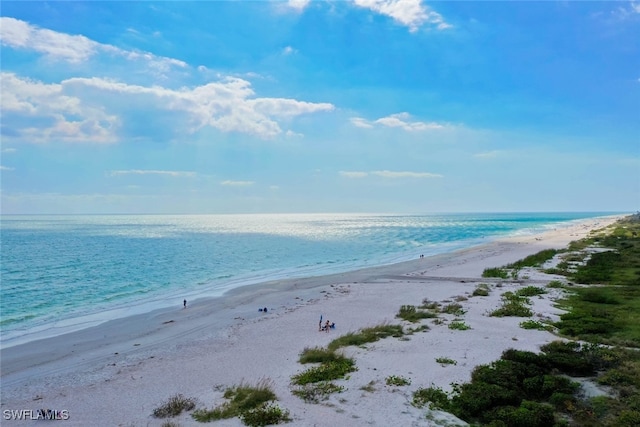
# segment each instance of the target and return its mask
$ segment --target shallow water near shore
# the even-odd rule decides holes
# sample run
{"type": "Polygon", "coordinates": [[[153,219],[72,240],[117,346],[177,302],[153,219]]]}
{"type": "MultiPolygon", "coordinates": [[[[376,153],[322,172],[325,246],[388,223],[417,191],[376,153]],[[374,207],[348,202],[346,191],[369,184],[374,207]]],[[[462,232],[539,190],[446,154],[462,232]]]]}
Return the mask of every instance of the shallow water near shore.
{"type": "Polygon", "coordinates": [[[323,275],[443,253],[488,242],[506,236],[536,233],[578,220],[606,215],[602,213],[520,213],[508,214],[394,215],[338,214],[226,215],[172,215],[1,216],[1,244],[2,285],[0,298],[2,338],[4,345],[34,331],[56,328],[89,326],[109,319],[182,303],[182,299],[216,296],[236,287],[277,279],[323,275]]]}

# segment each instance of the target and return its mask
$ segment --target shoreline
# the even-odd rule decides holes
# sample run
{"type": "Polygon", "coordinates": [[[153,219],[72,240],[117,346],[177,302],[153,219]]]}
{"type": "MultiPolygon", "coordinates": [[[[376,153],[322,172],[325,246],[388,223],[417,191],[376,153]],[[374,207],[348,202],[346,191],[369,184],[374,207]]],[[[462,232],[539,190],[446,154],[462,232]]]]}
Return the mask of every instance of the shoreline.
{"type": "MultiPolygon", "coordinates": [[[[57,320],[52,323],[42,323],[23,329],[4,330],[0,340],[0,349],[8,348],[74,333],[112,321],[143,316],[164,310],[174,310],[185,297],[191,306],[198,301],[205,301],[225,298],[244,288],[260,287],[266,284],[277,283],[286,283],[292,281],[304,281],[317,278],[327,278],[369,269],[385,268],[414,260],[406,254],[393,256],[387,255],[384,262],[366,261],[361,265],[337,267],[337,271],[325,266],[316,272],[294,269],[287,273],[260,275],[235,278],[224,286],[182,293],[178,293],[174,290],[165,295],[155,295],[148,299],[140,300],[109,308],[57,320]],[[176,304],[167,302],[169,297],[175,297],[176,304]]],[[[513,238],[525,238],[541,233],[528,228],[523,234],[521,229],[514,234],[505,236],[498,235],[489,237],[477,238],[465,242],[472,245],[459,247],[460,241],[443,252],[434,251],[430,248],[426,248],[427,257],[451,254],[471,248],[479,247],[497,241],[513,238]]],[[[562,228],[570,227],[575,223],[587,220],[595,220],[599,218],[622,217],[624,214],[610,214],[599,217],[571,220],[555,224],[549,224],[545,227],[556,226],[562,228]]],[[[416,248],[417,252],[426,249],[416,248]]]]}
{"type": "MultiPolygon", "coordinates": [[[[235,288],[218,298],[204,298],[190,302],[187,308],[163,309],[109,321],[89,328],[50,338],[2,348],[2,409],[45,407],[70,410],[71,419],[85,425],[96,410],[108,418],[109,408],[120,408],[122,413],[114,424],[132,422],[160,425],[161,421],[150,417],[152,407],[175,393],[196,394],[209,408],[217,393],[211,389],[217,384],[232,385],[242,381],[253,382],[265,376],[276,382],[276,393],[298,419],[291,425],[314,425],[306,421],[315,419],[318,405],[305,404],[287,391],[290,375],[302,369],[296,357],[304,347],[321,346],[339,335],[384,322],[399,322],[394,316],[401,304],[419,304],[424,297],[439,296],[445,298],[471,291],[478,283],[492,280],[480,278],[484,268],[504,265],[544,249],[565,247],[569,242],[583,238],[592,230],[602,228],[627,215],[588,218],[538,235],[512,237],[456,251],[398,263],[309,278],[277,280],[235,288]],[[338,331],[328,334],[317,334],[317,321],[319,314],[337,323],[338,331]],[[121,393],[133,386],[144,391],[129,404],[121,393]],[[203,379],[214,370],[216,378],[203,379]],[[268,307],[268,313],[259,312],[258,307],[268,307]]],[[[498,334],[504,342],[488,342],[493,348],[480,350],[481,341],[474,357],[457,368],[457,378],[462,381],[478,363],[487,363],[500,355],[510,341],[527,349],[554,338],[549,332],[518,330],[516,318],[515,329],[485,330],[479,325],[499,321],[485,316],[483,304],[499,302],[499,292],[484,300],[469,299],[469,304],[481,310],[472,325],[485,335],[498,334]],[[524,341],[512,341],[513,334],[536,336],[524,341]]],[[[465,347],[465,359],[473,349],[455,337],[450,330],[435,333],[433,328],[423,336],[442,339],[437,350],[456,352],[458,347],[465,347]]],[[[406,343],[389,339],[371,346],[393,355],[406,343]]],[[[367,372],[366,349],[350,349],[362,367],[359,372],[367,372]]],[[[199,425],[185,415],[179,419],[181,425],[199,425]]],[[[550,302],[541,312],[552,317],[554,310],[550,302]]],[[[397,363],[397,370],[420,361],[397,363]]],[[[499,319],[503,323],[513,323],[514,319],[499,319]]],[[[380,371],[385,375],[401,373],[380,371]]]]}

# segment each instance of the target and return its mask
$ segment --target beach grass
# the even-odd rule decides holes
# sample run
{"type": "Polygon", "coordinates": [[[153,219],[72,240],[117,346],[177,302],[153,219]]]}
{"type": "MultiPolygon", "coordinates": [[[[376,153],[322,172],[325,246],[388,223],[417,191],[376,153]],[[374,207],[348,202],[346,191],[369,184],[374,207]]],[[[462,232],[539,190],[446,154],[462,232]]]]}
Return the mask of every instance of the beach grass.
{"type": "Polygon", "coordinates": [[[365,344],[374,342],[387,337],[402,337],[404,333],[402,325],[392,324],[382,324],[376,326],[362,329],[358,332],[350,332],[330,342],[328,345],[328,350],[335,350],[342,347],[353,346],[361,346],[365,344]]]}
{"type": "Polygon", "coordinates": [[[211,409],[199,408],[192,413],[192,417],[197,421],[202,422],[207,422],[238,417],[248,426],[263,426],[289,420],[288,411],[279,408],[274,402],[278,398],[273,391],[271,381],[266,379],[262,379],[254,386],[243,383],[226,389],[223,396],[227,401],[211,409]]]}
{"type": "Polygon", "coordinates": [[[402,305],[396,317],[414,323],[416,323],[423,319],[430,318],[434,318],[438,315],[430,311],[426,311],[422,309],[420,309],[413,305],[402,305]]]}
{"type": "Polygon", "coordinates": [[[184,411],[189,411],[194,409],[196,405],[196,399],[184,396],[181,394],[176,394],[169,398],[159,406],[153,410],[153,416],[157,418],[166,418],[178,416],[184,411]]]}

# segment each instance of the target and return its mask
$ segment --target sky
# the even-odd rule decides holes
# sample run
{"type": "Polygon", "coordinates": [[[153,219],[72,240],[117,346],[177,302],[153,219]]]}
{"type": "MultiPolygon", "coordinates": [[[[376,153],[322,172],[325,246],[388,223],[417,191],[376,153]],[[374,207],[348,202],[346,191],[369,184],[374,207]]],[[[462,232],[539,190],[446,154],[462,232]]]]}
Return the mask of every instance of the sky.
{"type": "Polygon", "coordinates": [[[228,1],[182,2],[126,1],[2,1],[0,12],[1,206],[2,214],[175,214],[353,212],[381,213],[508,212],[637,212],[640,208],[640,1],[477,1],[365,0],[343,1],[228,1]]]}

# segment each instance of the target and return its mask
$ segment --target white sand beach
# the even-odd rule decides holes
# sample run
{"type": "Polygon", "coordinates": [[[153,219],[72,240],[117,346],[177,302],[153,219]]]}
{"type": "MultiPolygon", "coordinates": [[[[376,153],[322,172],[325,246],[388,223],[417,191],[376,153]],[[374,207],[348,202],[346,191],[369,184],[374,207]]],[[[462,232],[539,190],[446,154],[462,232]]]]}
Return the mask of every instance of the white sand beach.
{"type": "MultiPolygon", "coordinates": [[[[273,282],[232,290],[226,297],[189,302],[187,309],[177,300],[176,307],[112,321],[84,330],[1,350],[1,410],[43,409],[68,410],[69,419],[59,424],[73,426],[161,426],[164,420],[153,418],[152,410],[176,393],[199,399],[199,407],[214,407],[224,402],[222,395],[226,387],[268,379],[279,399],[278,405],[290,412],[292,426],[426,426],[439,424],[426,418],[427,411],[410,405],[413,390],[434,385],[449,391],[451,383],[467,382],[474,367],[498,359],[507,348],[538,351],[539,347],[558,338],[550,332],[520,329],[521,318],[488,317],[488,312],[499,307],[501,293],[529,285],[544,286],[555,277],[532,271],[520,273],[529,279],[501,283],[480,277],[485,268],[502,266],[548,248],[558,249],[616,221],[620,216],[590,219],[539,235],[508,239],[448,254],[422,258],[397,264],[320,277],[273,282]],[[357,370],[345,380],[335,381],[346,389],[317,404],[306,403],[291,393],[291,376],[308,368],[297,361],[304,347],[325,346],[340,335],[388,322],[417,327],[395,317],[401,305],[420,305],[424,299],[437,302],[453,301],[459,296],[469,298],[460,302],[467,312],[461,317],[471,330],[451,330],[446,325],[455,317],[442,313],[445,323],[437,326],[430,318],[422,321],[430,330],[409,335],[405,339],[387,338],[361,348],[347,347],[344,352],[355,359],[357,370]],[[394,374],[411,380],[408,386],[387,386],[384,380],[394,374]],[[336,323],[336,328],[327,333],[317,331],[320,316],[336,323]],[[480,282],[491,285],[489,297],[470,297],[480,282]],[[442,366],[435,360],[443,356],[458,363],[442,366]],[[267,313],[257,310],[267,306],[267,313]]],[[[550,288],[549,293],[532,299],[534,318],[557,318],[560,312],[552,303],[562,291],[550,288]]],[[[203,426],[187,413],[173,419],[182,426],[203,426]]],[[[2,418],[1,425],[40,425],[39,420],[13,421],[2,418]]],[[[242,426],[238,418],[216,422],[211,425],[242,426]]]]}

